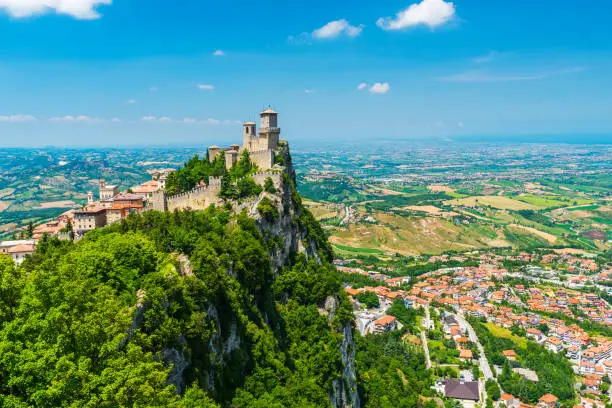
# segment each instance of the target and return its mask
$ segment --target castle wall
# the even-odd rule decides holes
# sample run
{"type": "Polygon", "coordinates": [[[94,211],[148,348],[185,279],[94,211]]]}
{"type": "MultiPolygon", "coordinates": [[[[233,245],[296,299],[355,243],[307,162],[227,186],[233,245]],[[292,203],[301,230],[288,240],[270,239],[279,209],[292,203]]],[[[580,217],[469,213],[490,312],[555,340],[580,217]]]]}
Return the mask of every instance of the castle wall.
{"type": "Polygon", "coordinates": [[[264,150],[266,150],[270,148],[268,139],[265,137],[259,137],[255,135],[250,137],[249,136],[247,143],[244,147],[245,148],[250,152],[248,153],[264,150]]]}
{"type": "MultiPolygon", "coordinates": [[[[196,210],[203,210],[214,204],[218,204],[223,201],[219,196],[221,189],[221,178],[211,177],[208,186],[197,187],[191,191],[167,197],[165,190],[154,193],[150,203],[147,209],[158,211],[171,211],[189,208],[196,210]]],[[[254,174],[251,176],[257,184],[263,186],[267,178],[271,179],[278,190],[282,185],[282,177],[281,172],[263,171],[254,174]]]]}
{"type": "Polygon", "coordinates": [[[256,173],[252,177],[256,184],[263,186],[267,178],[271,178],[274,184],[277,189],[281,188],[282,182],[282,174],[279,172],[264,171],[256,173]]]}
{"type": "Polygon", "coordinates": [[[252,163],[256,165],[259,169],[263,170],[267,170],[273,167],[274,163],[274,154],[272,150],[265,149],[267,150],[253,151],[249,151],[249,156],[252,163]]]}
{"type": "Polygon", "coordinates": [[[218,196],[221,189],[221,182],[220,178],[211,177],[208,186],[198,187],[188,192],[169,197],[167,199],[167,210],[171,211],[189,208],[196,210],[200,210],[208,208],[210,205],[219,203],[221,200],[218,196]]]}

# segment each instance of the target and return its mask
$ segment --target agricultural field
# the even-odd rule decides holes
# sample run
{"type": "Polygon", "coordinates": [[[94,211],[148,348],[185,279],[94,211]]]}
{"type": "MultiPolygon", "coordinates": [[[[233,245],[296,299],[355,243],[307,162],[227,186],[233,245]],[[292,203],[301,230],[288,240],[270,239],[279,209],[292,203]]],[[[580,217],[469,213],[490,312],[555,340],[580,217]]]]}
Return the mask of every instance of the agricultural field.
{"type": "Polygon", "coordinates": [[[445,204],[455,207],[491,207],[502,210],[514,210],[537,209],[539,208],[536,204],[532,204],[515,199],[503,196],[473,196],[464,198],[446,201],[445,204]]]}
{"type": "Polygon", "coordinates": [[[122,190],[151,179],[146,170],[156,167],[178,167],[199,150],[189,148],[157,149],[50,149],[0,149],[0,235],[0,239],[10,237],[31,223],[36,224],[56,217],[67,210],[82,206],[86,201],[88,190],[97,194],[97,185],[100,178],[119,185],[122,190]],[[153,163],[149,166],[143,164],[147,162],[153,163]]]}
{"type": "MultiPolygon", "coordinates": [[[[298,189],[313,201],[308,204],[317,218],[322,220],[333,244],[342,251],[355,254],[362,250],[379,250],[384,253],[394,252],[409,255],[492,248],[510,248],[528,250],[541,248],[558,249],[564,248],[598,252],[610,249],[612,210],[612,150],[585,146],[507,146],[503,148],[478,145],[470,147],[454,146],[448,151],[438,148],[424,149],[421,155],[418,148],[405,148],[394,145],[383,155],[385,162],[377,162],[376,166],[366,166],[371,161],[367,152],[353,153],[335,153],[334,157],[344,157],[334,166],[328,158],[319,158],[327,164],[325,168],[317,167],[317,157],[309,157],[307,174],[298,174],[298,189]],[[351,215],[339,211],[335,218],[328,212],[317,208],[314,203],[341,204],[351,207],[351,215]],[[542,156],[555,163],[551,173],[551,162],[542,162],[542,156]]],[[[298,169],[302,157],[297,153],[295,160],[298,169]]]]}

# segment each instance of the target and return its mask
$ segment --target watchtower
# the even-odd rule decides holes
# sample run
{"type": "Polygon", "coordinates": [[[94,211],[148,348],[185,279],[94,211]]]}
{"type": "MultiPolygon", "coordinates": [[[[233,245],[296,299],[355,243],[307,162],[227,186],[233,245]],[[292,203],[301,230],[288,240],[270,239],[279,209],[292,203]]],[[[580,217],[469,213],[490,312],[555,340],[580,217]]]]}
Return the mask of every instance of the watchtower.
{"type": "Polygon", "coordinates": [[[276,112],[269,107],[260,113],[260,117],[261,123],[259,131],[259,137],[267,140],[266,147],[268,149],[277,149],[279,139],[280,135],[280,129],[278,126],[278,112],[276,112]]]}
{"type": "Polygon", "coordinates": [[[256,128],[256,123],[251,121],[248,121],[243,123],[243,147],[248,148],[251,138],[256,137],[257,133],[256,128]]]}

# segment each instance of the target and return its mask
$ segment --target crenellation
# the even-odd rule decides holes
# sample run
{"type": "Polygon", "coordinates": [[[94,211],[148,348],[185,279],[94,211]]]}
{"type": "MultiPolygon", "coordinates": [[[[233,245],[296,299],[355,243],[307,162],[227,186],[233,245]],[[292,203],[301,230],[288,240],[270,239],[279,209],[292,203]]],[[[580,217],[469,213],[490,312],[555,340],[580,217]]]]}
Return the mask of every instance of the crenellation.
{"type": "MultiPolygon", "coordinates": [[[[276,188],[280,188],[283,182],[282,175],[282,167],[275,166],[275,155],[280,145],[279,140],[280,131],[277,120],[278,113],[268,108],[261,113],[261,128],[257,131],[255,122],[245,122],[243,126],[243,145],[232,144],[230,147],[224,148],[214,145],[208,148],[208,160],[213,161],[221,154],[225,156],[227,170],[231,169],[237,162],[241,154],[246,150],[251,161],[259,170],[248,177],[252,178],[256,184],[263,186],[267,178],[271,178],[276,188]]],[[[189,191],[170,196],[164,191],[154,193],[147,209],[162,211],[171,211],[188,208],[195,209],[204,209],[214,204],[225,202],[219,195],[221,191],[222,177],[209,177],[208,183],[198,185],[189,191]]],[[[243,180],[239,179],[234,182],[243,180]]]]}
{"type": "Polygon", "coordinates": [[[260,168],[264,170],[272,168],[274,165],[275,152],[279,147],[280,129],[278,126],[278,113],[269,108],[264,110],[260,113],[261,123],[258,131],[255,122],[247,122],[243,123],[243,142],[242,146],[234,144],[229,147],[224,148],[214,145],[209,147],[208,152],[209,160],[213,161],[223,153],[228,171],[238,162],[239,158],[243,151],[247,151],[252,162],[260,168]]]}

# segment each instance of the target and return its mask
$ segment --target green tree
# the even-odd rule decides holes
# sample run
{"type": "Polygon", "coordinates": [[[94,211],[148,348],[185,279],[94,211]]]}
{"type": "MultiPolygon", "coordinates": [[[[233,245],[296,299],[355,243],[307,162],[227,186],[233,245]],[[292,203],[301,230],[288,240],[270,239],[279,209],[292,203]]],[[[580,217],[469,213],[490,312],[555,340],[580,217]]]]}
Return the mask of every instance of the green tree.
{"type": "Polygon", "coordinates": [[[501,391],[499,386],[496,381],[492,379],[488,379],[485,384],[485,387],[487,394],[492,400],[497,401],[501,396],[501,391]]]}
{"type": "Polygon", "coordinates": [[[358,301],[366,306],[366,307],[371,308],[375,308],[379,307],[379,301],[378,297],[375,293],[368,291],[360,293],[356,295],[356,297],[358,301]]]}
{"type": "Polygon", "coordinates": [[[278,191],[277,190],[272,179],[273,178],[268,177],[265,179],[264,186],[264,190],[269,193],[274,194],[278,191]]]}

